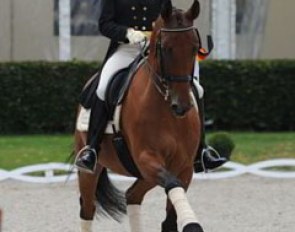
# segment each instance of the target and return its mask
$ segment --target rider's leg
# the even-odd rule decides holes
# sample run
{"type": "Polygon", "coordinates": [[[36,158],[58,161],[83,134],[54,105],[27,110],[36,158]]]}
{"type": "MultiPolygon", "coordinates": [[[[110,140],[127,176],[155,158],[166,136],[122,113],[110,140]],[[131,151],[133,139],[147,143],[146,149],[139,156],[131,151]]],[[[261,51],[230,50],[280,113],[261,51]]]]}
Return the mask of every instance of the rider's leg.
{"type": "Polygon", "coordinates": [[[199,147],[197,152],[197,156],[194,164],[195,172],[200,172],[205,171],[209,169],[213,169],[218,167],[225,163],[227,161],[226,158],[220,157],[219,153],[213,148],[207,145],[206,146],[205,137],[205,128],[204,105],[204,98],[203,100],[204,91],[202,87],[199,82],[199,65],[198,61],[195,62],[194,73],[194,90],[193,92],[198,106],[198,110],[201,124],[201,138],[199,147]]]}
{"type": "Polygon", "coordinates": [[[93,103],[91,107],[91,112],[90,116],[89,129],[87,136],[87,145],[81,150],[77,156],[75,163],[76,167],[81,170],[93,173],[95,169],[99,151],[100,147],[107,124],[108,120],[108,114],[105,103],[105,93],[108,83],[110,79],[117,71],[126,67],[132,62],[139,52],[138,47],[131,45],[125,44],[127,45],[121,45],[118,49],[109,59],[104,66],[102,70],[99,84],[96,92],[97,96],[93,103]]]}
{"type": "Polygon", "coordinates": [[[91,108],[90,118],[87,136],[86,146],[78,154],[75,162],[75,166],[82,171],[93,173],[96,167],[97,159],[97,155],[100,149],[100,144],[103,138],[104,133],[108,120],[108,113],[106,107],[105,102],[97,97],[94,98],[91,108]]]}
{"type": "Polygon", "coordinates": [[[227,160],[226,158],[220,156],[218,152],[213,148],[207,145],[205,139],[205,127],[204,106],[204,100],[203,98],[199,98],[199,94],[195,91],[194,90],[194,95],[197,102],[199,115],[201,124],[201,135],[200,144],[197,153],[197,157],[194,164],[195,172],[200,172],[214,169],[224,164],[227,160]]]}

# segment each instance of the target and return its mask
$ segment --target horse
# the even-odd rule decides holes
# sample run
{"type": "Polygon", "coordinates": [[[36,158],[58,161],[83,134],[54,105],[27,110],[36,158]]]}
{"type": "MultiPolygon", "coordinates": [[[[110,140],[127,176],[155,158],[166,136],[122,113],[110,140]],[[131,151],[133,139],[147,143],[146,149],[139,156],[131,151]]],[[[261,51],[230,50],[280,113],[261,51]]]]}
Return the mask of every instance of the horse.
{"type": "MultiPolygon", "coordinates": [[[[112,141],[114,135],[106,134],[103,139],[96,169],[94,174],[78,172],[78,178],[80,193],[80,215],[82,232],[91,232],[93,219],[96,211],[100,213],[107,213],[118,221],[121,214],[127,212],[129,216],[130,227],[132,232],[142,232],[140,220],[140,206],[146,193],[155,187],[160,186],[164,189],[167,196],[166,209],[166,216],[161,226],[162,232],[180,231],[185,232],[204,232],[188,201],[186,193],[192,180],[193,172],[193,165],[200,140],[200,120],[196,103],[192,94],[193,84],[192,74],[196,55],[200,47],[200,39],[196,29],[193,25],[194,20],[199,16],[200,8],[198,0],[194,0],[190,8],[186,11],[174,8],[170,0],[165,2],[159,17],[154,23],[149,43],[149,52],[143,63],[136,72],[122,104],[120,123],[121,131],[127,144],[133,160],[141,175],[127,190],[125,194],[119,192],[109,179],[107,169],[121,175],[132,176],[124,167],[118,157],[112,141]]],[[[75,147],[76,153],[85,146],[87,133],[75,130],[75,147]]]]}

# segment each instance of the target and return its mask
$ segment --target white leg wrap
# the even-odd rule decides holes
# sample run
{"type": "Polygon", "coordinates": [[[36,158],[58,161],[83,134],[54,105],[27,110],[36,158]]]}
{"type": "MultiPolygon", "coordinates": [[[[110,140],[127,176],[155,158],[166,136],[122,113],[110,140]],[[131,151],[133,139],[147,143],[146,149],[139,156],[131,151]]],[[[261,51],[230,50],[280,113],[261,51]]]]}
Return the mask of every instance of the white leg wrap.
{"type": "Polygon", "coordinates": [[[141,215],[141,205],[128,205],[127,208],[127,213],[129,218],[130,230],[132,232],[142,232],[141,215]]]}
{"type": "Polygon", "coordinates": [[[92,232],[92,226],[93,220],[87,220],[79,219],[81,220],[80,223],[81,228],[80,226],[80,232],[92,232]]]}
{"type": "Polygon", "coordinates": [[[168,193],[168,196],[172,203],[176,211],[177,217],[177,221],[179,229],[179,231],[183,231],[183,228],[187,225],[191,223],[199,223],[190,205],[186,196],[186,194],[183,188],[179,187],[171,189],[168,193]]]}

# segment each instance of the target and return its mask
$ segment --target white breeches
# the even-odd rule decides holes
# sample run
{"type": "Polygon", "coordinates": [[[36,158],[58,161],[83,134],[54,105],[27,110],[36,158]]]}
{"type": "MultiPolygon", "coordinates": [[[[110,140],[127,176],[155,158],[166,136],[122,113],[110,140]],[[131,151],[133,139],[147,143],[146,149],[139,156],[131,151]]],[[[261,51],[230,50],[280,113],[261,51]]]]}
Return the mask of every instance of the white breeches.
{"type": "Polygon", "coordinates": [[[194,67],[193,77],[194,76],[193,82],[198,92],[199,96],[199,98],[203,98],[204,92],[204,90],[202,86],[200,85],[199,80],[200,76],[199,78],[200,75],[199,70],[199,62],[196,58],[195,62],[194,67]]]}
{"type": "MultiPolygon", "coordinates": [[[[103,68],[101,74],[100,80],[97,89],[96,93],[98,97],[102,100],[105,100],[105,95],[108,84],[112,76],[120,70],[126,67],[131,64],[131,63],[139,53],[140,49],[140,45],[138,44],[133,45],[127,44],[121,44],[118,48],[116,52],[108,59],[103,68]]],[[[199,64],[197,60],[196,59],[194,70],[194,77],[197,77],[197,79],[194,78],[193,82],[197,89],[199,94],[199,98],[202,98],[203,96],[204,91],[202,87],[199,83],[199,64]]]]}
{"type": "Polygon", "coordinates": [[[115,73],[131,64],[131,63],[136,57],[139,53],[140,49],[140,45],[138,44],[133,45],[127,44],[121,44],[116,51],[107,61],[104,66],[102,70],[100,79],[99,84],[96,91],[97,95],[101,100],[105,100],[105,97],[106,89],[111,78],[115,73]]]}
{"type": "Polygon", "coordinates": [[[203,98],[204,93],[204,89],[203,88],[200,84],[199,81],[194,78],[193,83],[197,90],[199,95],[199,99],[203,98]]]}

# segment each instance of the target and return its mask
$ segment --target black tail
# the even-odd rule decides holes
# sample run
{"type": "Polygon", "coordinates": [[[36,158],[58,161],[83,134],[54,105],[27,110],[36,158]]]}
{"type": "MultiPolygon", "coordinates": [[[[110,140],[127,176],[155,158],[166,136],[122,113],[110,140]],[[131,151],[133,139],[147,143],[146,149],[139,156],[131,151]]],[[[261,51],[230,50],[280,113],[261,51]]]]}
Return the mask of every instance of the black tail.
{"type": "Polygon", "coordinates": [[[110,180],[108,176],[108,174],[106,168],[104,168],[101,173],[98,182],[96,192],[97,205],[96,209],[98,213],[101,213],[106,216],[110,216],[117,221],[120,221],[121,216],[126,213],[126,199],[124,193],[122,192],[113,185],[110,180]]]}

